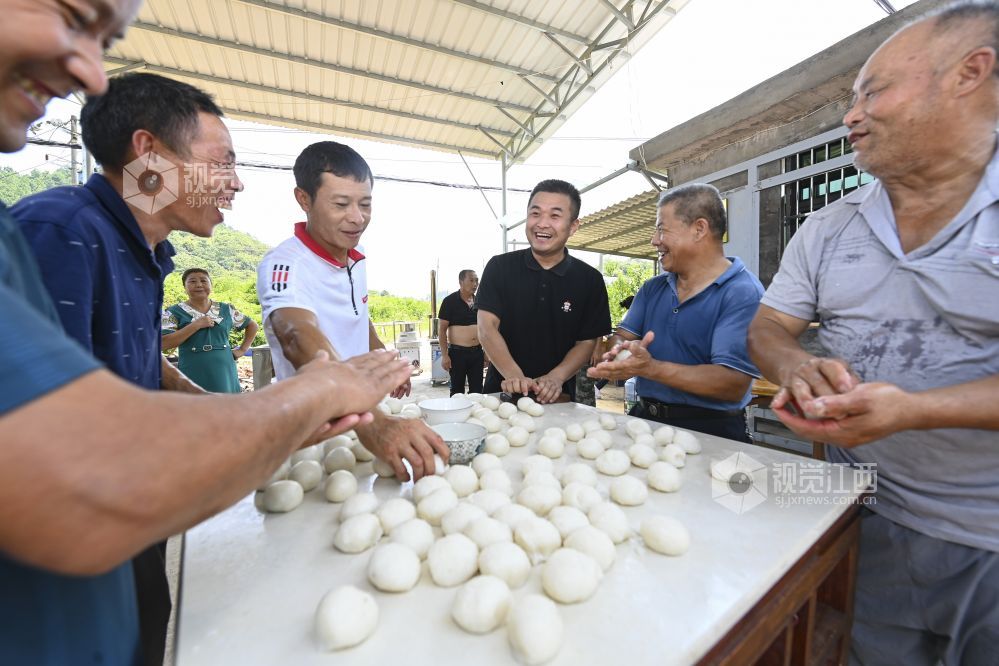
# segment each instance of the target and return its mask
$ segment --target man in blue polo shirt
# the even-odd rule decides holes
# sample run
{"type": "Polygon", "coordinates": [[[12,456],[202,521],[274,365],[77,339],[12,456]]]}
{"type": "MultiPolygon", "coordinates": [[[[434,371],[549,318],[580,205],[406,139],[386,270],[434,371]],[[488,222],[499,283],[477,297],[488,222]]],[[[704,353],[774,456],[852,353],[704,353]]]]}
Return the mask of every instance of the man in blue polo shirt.
{"type": "Polygon", "coordinates": [[[632,415],[735,440],[748,441],[744,410],[749,401],[752,378],[761,376],[747,355],[746,330],[756,311],[763,292],[762,285],[738,257],[726,258],[722,246],[727,224],[726,213],[718,190],[708,184],[690,184],[666,191],[660,197],[652,243],[657,248],[664,273],[645,282],[615,334],[615,345],[599,364],[588,371],[589,376],[617,380],[637,376],[638,405],[631,411],[632,415]],[[630,358],[614,360],[622,350],[629,350],[630,358]]]}

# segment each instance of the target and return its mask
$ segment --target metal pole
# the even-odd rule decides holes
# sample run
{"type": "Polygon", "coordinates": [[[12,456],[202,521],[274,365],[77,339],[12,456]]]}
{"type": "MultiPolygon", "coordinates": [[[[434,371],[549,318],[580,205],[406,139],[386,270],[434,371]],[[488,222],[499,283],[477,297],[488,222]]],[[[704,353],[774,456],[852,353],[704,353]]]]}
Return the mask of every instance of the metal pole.
{"type": "MultiPolygon", "coordinates": [[[[79,158],[78,149],[71,147],[71,172],[72,184],[76,185],[80,184],[80,178],[78,173],[79,163],[79,158]]],[[[78,121],[76,116],[72,116],[70,120],[70,142],[75,145],[77,142],[78,136],[77,125],[78,121]]]]}
{"type": "Polygon", "coordinates": [[[507,157],[505,151],[501,156],[501,191],[502,213],[504,222],[502,225],[502,239],[503,251],[505,254],[508,250],[508,228],[505,223],[507,212],[507,157]]]}

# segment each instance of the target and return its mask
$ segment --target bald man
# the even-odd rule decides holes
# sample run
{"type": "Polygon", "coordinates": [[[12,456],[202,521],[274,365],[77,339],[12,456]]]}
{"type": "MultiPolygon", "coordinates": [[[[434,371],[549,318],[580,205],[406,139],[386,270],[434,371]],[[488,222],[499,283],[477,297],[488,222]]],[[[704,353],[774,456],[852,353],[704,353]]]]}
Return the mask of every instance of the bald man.
{"type": "Polygon", "coordinates": [[[995,664],[999,658],[999,409],[999,163],[995,131],[999,120],[999,2],[960,2],[910,25],[886,41],[869,59],[855,80],[855,100],[845,118],[857,165],[879,180],[812,215],[795,236],[749,330],[749,350],[756,365],[782,388],[772,403],[781,420],[802,437],[827,442],[832,462],[877,465],[877,493],[863,520],[853,636],[853,662],[869,664],[995,664]],[[818,359],[805,352],[796,340],[814,318],[821,320],[820,338],[831,357],[818,359]]]}

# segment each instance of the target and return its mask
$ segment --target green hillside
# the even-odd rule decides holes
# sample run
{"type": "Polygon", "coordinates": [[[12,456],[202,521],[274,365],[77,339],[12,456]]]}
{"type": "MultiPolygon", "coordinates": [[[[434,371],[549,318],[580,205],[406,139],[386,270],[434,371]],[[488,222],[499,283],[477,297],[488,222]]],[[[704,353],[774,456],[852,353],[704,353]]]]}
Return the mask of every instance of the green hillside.
{"type": "Polygon", "coordinates": [[[269,246],[248,234],[220,224],[215,229],[213,237],[209,239],[200,238],[186,233],[171,233],[170,240],[178,252],[174,259],[178,272],[195,266],[206,269],[212,275],[228,273],[255,275],[259,263],[269,246]]]}

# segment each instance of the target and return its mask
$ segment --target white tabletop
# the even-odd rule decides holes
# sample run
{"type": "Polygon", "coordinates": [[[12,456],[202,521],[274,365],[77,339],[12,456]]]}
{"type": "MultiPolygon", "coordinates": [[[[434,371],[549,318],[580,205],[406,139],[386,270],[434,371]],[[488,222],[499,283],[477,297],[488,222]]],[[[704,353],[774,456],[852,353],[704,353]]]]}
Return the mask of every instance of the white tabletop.
{"type": "MultiPolygon", "coordinates": [[[[617,560],[590,601],[559,607],[565,627],[565,642],[553,664],[686,664],[703,657],[847,509],[866,484],[862,478],[799,456],[699,434],[704,450],[700,455],[687,455],[680,492],[665,494],[651,491],[644,506],[623,509],[636,531],[643,517],[659,514],[677,517],[688,527],[693,541],[683,557],[665,557],[646,549],[637,535],[617,547],[617,560]],[[766,468],[756,475],[757,487],[767,474],[768,497],[761,504],[737,513],[741,497],[710,477],[709,462],[742,452],[766,468]],[[783,478],[784,488],[775,487],[775,474],[783,478]],[[777,498],[780,489],[795,493],[777,498]]],[[[403,595],[376,592],[365,576],[370,552],[349,556],[332,548],[340,505],[326,502],[320,485],[293,513],[264,515],[255,508],[252,496],[187,532],[178,615],[176,662],[179,666],[234,664],[431,664],[515,664],[504,628],[483,637],[464,633],[449,618],[455,588],[436,588],[425,569],[417,588],[403,595]],[[313,614],[322,595],[345,583],[373,592],[379,607],[379,624],[373,636],[356,648],[335,653],[321,652],[313,635],[313,614]]],[[[535,442],[545,427],[581,422],[599,412],[577,404],[549,406],[527,446],[513,449],[502,461],[515,483],[520,481],[520,461],[537,450],[535,442]]],[[[361,490],[372,488],[383,499],[398,496],[411,497],[411,485],[373,476],[368,463],[356,469],[361,490]]],[[[632,443],[622,425],[628,417],[616,415],[620,427],[613,434],[615,447],[625,449],[632,443]]],[[[541,589],[537,566],[526,586],[514,591],[515,599],[541,589]]],[[[556,471],[578,459],[571,444],[563,457],[555,461],[556,471]]],[[[611,477],[599,476],[600,492],[606,498],[611,477]]],[[[644,480],[646,471],[634,467],[628,472],[644,480]]]]}

